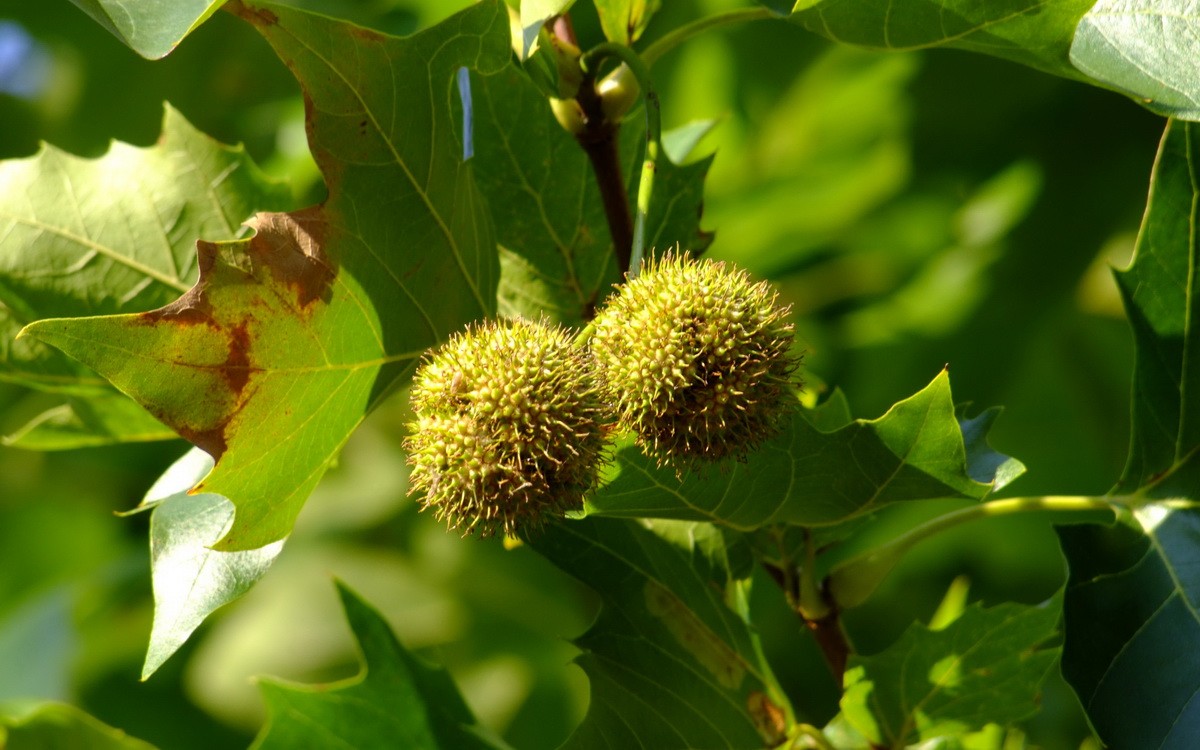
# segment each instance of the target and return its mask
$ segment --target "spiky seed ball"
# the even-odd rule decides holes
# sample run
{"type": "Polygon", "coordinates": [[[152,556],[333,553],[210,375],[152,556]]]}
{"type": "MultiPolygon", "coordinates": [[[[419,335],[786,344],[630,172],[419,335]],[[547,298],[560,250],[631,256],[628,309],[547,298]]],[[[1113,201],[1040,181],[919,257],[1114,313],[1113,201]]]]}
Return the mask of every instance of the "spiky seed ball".
{"type": "Polygon", "coordinates": [[[603,388],[612,401],[621,426],[633,431],[644,450],[660,462],[718,461],[728,457],[744,458],[747,453],[778,432],[778,423],[791,404],[798,358],[790,353],[794,329],[788,321],[789,308],[777,304],[777,295],[766,282],[753,283],[745,272],[723,263],[670,254],[645,266],[638,277],[624,284],[597,316],[591,345],[603,388]]]}
{"type": "Polygon", "coordinates": [[[519,529],[537,527],[546,519],[581,507],[584,494],[594,486],[604,445],[602,407],[590,359],[565,329],[522,320],[484,322],[456,335],[428,357],[414,377],[411,397],[415,418],[405,442],[410,468],[410,493],[423,492],[422,504],[452,528],[488,536],[500,531],[513,536],[519,529]]]}

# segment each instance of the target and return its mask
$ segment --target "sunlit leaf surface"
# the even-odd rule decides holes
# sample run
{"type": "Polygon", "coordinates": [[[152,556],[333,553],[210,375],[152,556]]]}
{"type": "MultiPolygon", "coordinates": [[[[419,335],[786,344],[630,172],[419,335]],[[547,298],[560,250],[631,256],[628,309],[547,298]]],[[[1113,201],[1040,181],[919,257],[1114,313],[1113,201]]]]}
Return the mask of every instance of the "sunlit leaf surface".
{"type": "Polygon", "coordinates": [[[1006,604],[987,609],[973,604],[944,629],[934,630],[919,624],[911,626],[897,642],[880,654],[850,658],[841,705],[847,720],[870,741],[886,748],[901,748],[942,737],[957,737],[990,723],[1009,724],[1033,714],[1038,710],[1039,686],[1057,659],[1057,649],[1038,648],[1056,633],[1059,616],[1059,599],[1037,606],[1006,604]]]}
{"type": "Polygon", "coordinates": [[[290,214],[258,214],[251,239],[227,243],[200,242],[200,279],[192,289],[167,307],[139,315],[43,321],[24,329],[27,335],[57,346],[96,370],[217,461],[213,472],[191,491],[226,496],[237,508],[233,527],[217,547],[226,550],[256,549],[286,536],[306,498],[365,413],[406,382],[423,352],[469,321],[494,313],[497,263],[490,218],[465,160],[457,80],[461,67],[491,74],[509,61],[507,16],[498,1],[475,6],[428,31],[400,40],[321,16],[282,7],[235,4],[233,9],[257,27],[297,75],[308,103],[310,143],[330,190],[325,204],[290,214]]]}
{"type": "Polygon", "coordinates": [[[183,38],[222,6],[226,0],[171,0],[167,2],[127,2],[123,0],[71,0],[81,9],[137,53],[149,59],[158,59],[170,53],[183,38]]]}
{"type": "Polygon", "coordinates": [[[813,525],[833,524],[893,502],[942,497],[980,498],[1025,470],[1018,461],[992,452],[983,437],[995,413],[989,411],[975,420],[960,423],[955,414],[947,372],[942,372],[930,385],[874,420],[859,420],[827,430],[819,427],[823,412],[796,411],[780,436],[741,463],[686,473],[681,479],[671,467],[658,467],[635,446],[620,449],[612,476],[588,503],[589,513],[602,515],[708,520],[746,531],[774,523],[813,525]]]}
{"type": "Polygon", "coordinates": [[[0,162],[0,380],[63,394],[64,403],[9,440],[27,448],[58,449],[132,440],[163,439],[172,433],[120,395],[93,372],[34,339],[14,340],[21,327],[40,318],[84,316],[142,311],[166,304],[196,281],[195,238],[232,239],[247,232],[240,224],[257,210],[286,208],[291,199],[285,187],[266,178],[240,148],[224,147],[193,128],[177,111],[167,106],[160,141],[147,149],[116,142],[100,159],[82,159],[46,145],[32,158],[0,162]]]}
{"type": "Polygon", "coordinates": [[[1192,63],[1200,53],[1200,8],[1188,0],[1098,0],[1081,20],[1071,45],[1070,59],[1075,66],[1096,80],[1129,94],[1150,109],[1161,114],[1194,121],[1200,118],[1200,70],[1192,63]]]}

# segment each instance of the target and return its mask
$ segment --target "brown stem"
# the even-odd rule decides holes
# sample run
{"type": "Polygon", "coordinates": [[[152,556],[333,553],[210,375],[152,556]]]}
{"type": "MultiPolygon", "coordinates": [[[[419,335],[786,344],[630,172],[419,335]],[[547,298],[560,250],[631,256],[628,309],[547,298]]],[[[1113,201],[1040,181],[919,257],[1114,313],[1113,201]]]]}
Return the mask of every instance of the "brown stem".
{"type": "Polygon", "coordinates": [[[819,594],[826,606],[826,615],[812,619],[805,616],[801,600],[800,587],[796,574],[785,569],[795,564],[790,560],[784,559],[782,568],[762,560],[763,567],[784,592],[788,604],[803,621],[814,637],[830,671],[839,689],[841,688],[851,648],[840,622],[840,612],[822,589],[819,594]]]}
{"type": "MultiPolygon", "coordinates": [[[[628,190],[621,170],[618,139],[619,124],[608,122],[604,114],[601,99],[595,87],[597,71],[586,71],[575,98],[583,112],[584,126],[576,135],[577,141],[588,156],[597,181],[620,272],[623,278],[629,270],[634,230],[633,215],[629,205],[628,190]]],[[[561,14],[554,19],[550,30],[555,36],[577,46],[577,41],[570,14],[561,14]]],[[[590,308],[594,300],[588,303],[590,308]]]]}
{"type": "Polygon", "coordinates": [[[577,98],[587,118],[584,130],[575,137],[589,158],[597,181],[620,273],[623,277],[629,271],[633,238],[633,218],[629,203],[628,191],[621,169],[618,146],[618,126],[606,122],[600,107],[600,102],[591,81],[585,81],[577,98]]]}
{"type": "Polygon", "coordinates": [[[840,617],[836,610],[820,619],[816,620],[806,620],[805,624],[812,633],[839,688],[842,684],[850,650],[849,645],[840,624],[840,617]]]}

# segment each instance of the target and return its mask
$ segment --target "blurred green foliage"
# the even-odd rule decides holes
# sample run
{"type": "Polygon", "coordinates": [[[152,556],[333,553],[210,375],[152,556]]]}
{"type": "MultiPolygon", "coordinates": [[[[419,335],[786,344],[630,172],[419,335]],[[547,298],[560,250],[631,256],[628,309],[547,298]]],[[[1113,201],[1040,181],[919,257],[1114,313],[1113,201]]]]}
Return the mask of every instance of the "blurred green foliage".
{"type": "MultiPolygon", "coordinates": [[[[1115,483],[1127,447],[1131,341],[1108,268],[1129,258],[1162,121],[1120,96],[983,56],[951,51],[884,54],[834,46],[794,26],[770,21],[699,37],[655,65],[667,129],[711,117],[720,121],[698,150],[717,154],[708,182],[704,226],[717,232],[710,253],[777,280],[795,311],[814,391],[830,383],[845,391],[856,416],[875,417],[950,364],[957,401],[1006,407],[991,442],[1030,468],[1006,493],[1102,493],[1115,483]]],[[[356,661],[330,577],[344,580],[384,612],[403,643],[449,668],[478,717],[519,748],[554,748],[583,716],[588,686],[565,639],[586,631],[597,607],[588,591],[527,549],[507,551],[497,542],[463,541],[447,534],[406,499],[401,437],[405,400],[397,398],[370,418],[308,504],[282,557],[259,587],[219,615],[148,683],[137,682],[151,617],[145,516],[118,518],[186,446],[180,441],[43,455],[0,447],[0,697],[68,700],[112,725],[166,748],[236,747],[248,743],[264,714],[252,677],[260,673],[307,681],[354,674],[356,661]]],[[[42,88],[30,95],[0,94],[0,157],[28,156],[42,140],[82,155],[97,155],[112,138],[144,145],[156,139],[165,99],[201,130],[225,142],[242,142],[269,173],[288,180],[301,201],[319,200],[323,191],[303,140],[303,112],[294,80],[252,28],[220,12],[162,62],[143,61],[64,0],[5,5],[0,19],[29,33],[49,60],[42,88]]],[[[883,650],[913,619],[928,620],[954,577],[967,575],[973,600],[1035,602],[1049,597],[1064,581],[1062,558],[1048,520],[1028,517],[988,520],[944,535],[911,554],[868,604],[846,615],[851,636],[864,654],[883,650]]],[[[822,723],[836,711],[836,697],[818,653],[768,580],[756,576],[751,601],[780,680],[822,723]]],[[[466,3],[393,0],[296,0],[297,4],[396,34],[423,27],[466,3]]],[[[1072,695],[1053,681],[1029,737],[1044,748],[1077,747],[1087,731],[1072,695]]],[[[647,43],[682,21],[736,4],[730,0],[666,2],[645,33],[647,43]]],[[[20,425],[36,395],[0,384],[0,434],[20,425]]],[[[902,508],[877,521],[882,536],[945,508],[945,504],[902,508]]],[[[575,26],[585,45],[601,35],[593,10],[580,3],[575,26]]]]}

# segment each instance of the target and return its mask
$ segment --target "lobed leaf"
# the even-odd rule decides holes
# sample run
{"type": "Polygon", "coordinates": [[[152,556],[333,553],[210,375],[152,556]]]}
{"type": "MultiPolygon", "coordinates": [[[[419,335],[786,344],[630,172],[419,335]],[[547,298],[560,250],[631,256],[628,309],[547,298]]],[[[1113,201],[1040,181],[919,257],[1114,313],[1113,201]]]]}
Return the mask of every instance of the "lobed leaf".
{"type": "Polygon", "coordinates": [[[1150,196],[1131,267],[1116,274],[1136,343],[1131,444],[1128,463],[1116,490],[1143,505],[1112,528],[1067,527],[1059,530],[1070,568],[1066,600],[1063,669],[1101,738],[1111,746],[1191,747],[1200,731],[1200,708],[1194,698],[1200,691],[1200,593],[1197,562],[1200,534],[1200,447],[1200,341],[1197,267],[1200,256],[1196,236],[1200,194],[1200,126],[1176,121],[1168,124],[1152,176],[1150,196]]]}
{"type": "Polygon", "coordinates": [[[444,669],[429,666],[405,650],[380,614],[339,581],[338,588],[344,610],[362,657],[362,672],[355,678],[324,685],[299,685],[264,679],[260,686],[268,708],[268,720],[252,747],[257,750],[345,747],[361,748],[384,747],[456,750],[479,748],[503,749],[509,747],[479,726],[444,669]]]}
{"type": "Polygon", "coordinates": [[[647,523],[591,518],[556,525],[528,540],[530,545],[554,564],[596,590],[604,605],[592,628],[575,642],[585,652],[578,660],[591,680],[591,701],[586,718],[563,748],[663,747],[739,748],[772,746],[783,739],[785,710],[748,624],[726,604],[724,593],[731,580],[732,554],[718,530],[704,523],[647,523]]]}
{"type": "Polygon", "coordinates": [[[1056,633],[1061,604],[1057,598],[1039,607],[1008,603],[985,610],[977,604],[967,607],[958,618],[943,629],[932,629],[916,623],[896,642],[878,655],[850,657],[840,706],[847,721],[876,746],[898,749],[943,737],[957,737],[991,723],[1010,724],[1037,712],[1039,687],[1057,659],[1058,649],[1038,648],[1056,633]]]}
{"type": "Polygon", "coordinates": [[[875,420],[859,420],[830,429],[823,428],[823,411],[796,411],[780,436],[765,444],[744,463],[679,477],[671,467],[659,467],[632,445],[619,451],[610,477],[588,502],[588,513],[595,515],[705,520],[747,531],[778,522],[808,526],[835,524],[894,502],[943,497],[980,498],[1024,472],[1021,463],[990,451],[983,437],[995,412],[961,423],[956,419],[947,374],[944,370],[925,389],[892,407],[887,414],[875,420]]]}
{"type": "Polygon", "coordinates": [[[39,321],[22,333],[54,345],[96,370],[217,461],[213,471],[190,492],[226,496],[237,508],[233,527],[214,548],[226,551],[257,549],[285,537],[316,482],[366,413],[409,379],[421,354],[469,321],[494,314],[497,263],[490,219],[464,157],[471,134],[461,135],[455,110],[460,69],[492,74],[509,62],[507,15],[501,2],[483,2],[420,34],[402,40],[291,8],[236,2],[229,7],[257,28],[300,80],[306,102],[310,145],[326,179],[330,197],[323,205],[288,214],[259,214],[252,223],[254,237],[227,243],[199,242],[200,278],[191,290],[164,308],[138,315],[39,321]]]}
{"type": "Polygon", "coordinates": [[[194,238],[233,239],[246,231],[239,224],[259,209],[283,209],[291,201],[287,189],[263,175],[241,149],[223,146],[193,128],[177,111],[167,106],[160,141],[147,149],[117,143],[100,159],[82,159],[46,145],[32,158],[0,161],[0,234],[4,239],[0,255],[0,380],[64,395],[61,405],[6,441],[26,448],[51,449],[171,437],[172,433],[89,370],[46,345],[29,338],[13,340],[23,326],[40,318],[115,314],[147,310],[167,303],[195,281],[194,238]]]}
{"type": "Polygon", "coordinates": [[[226,0],[172,0],[168,2],[126,2],[122,0],[71,0],[81,9],[107,30],[140,55],[149,59],[158,59],[167,55],[189,34],[222,6],[226,0]]]}

